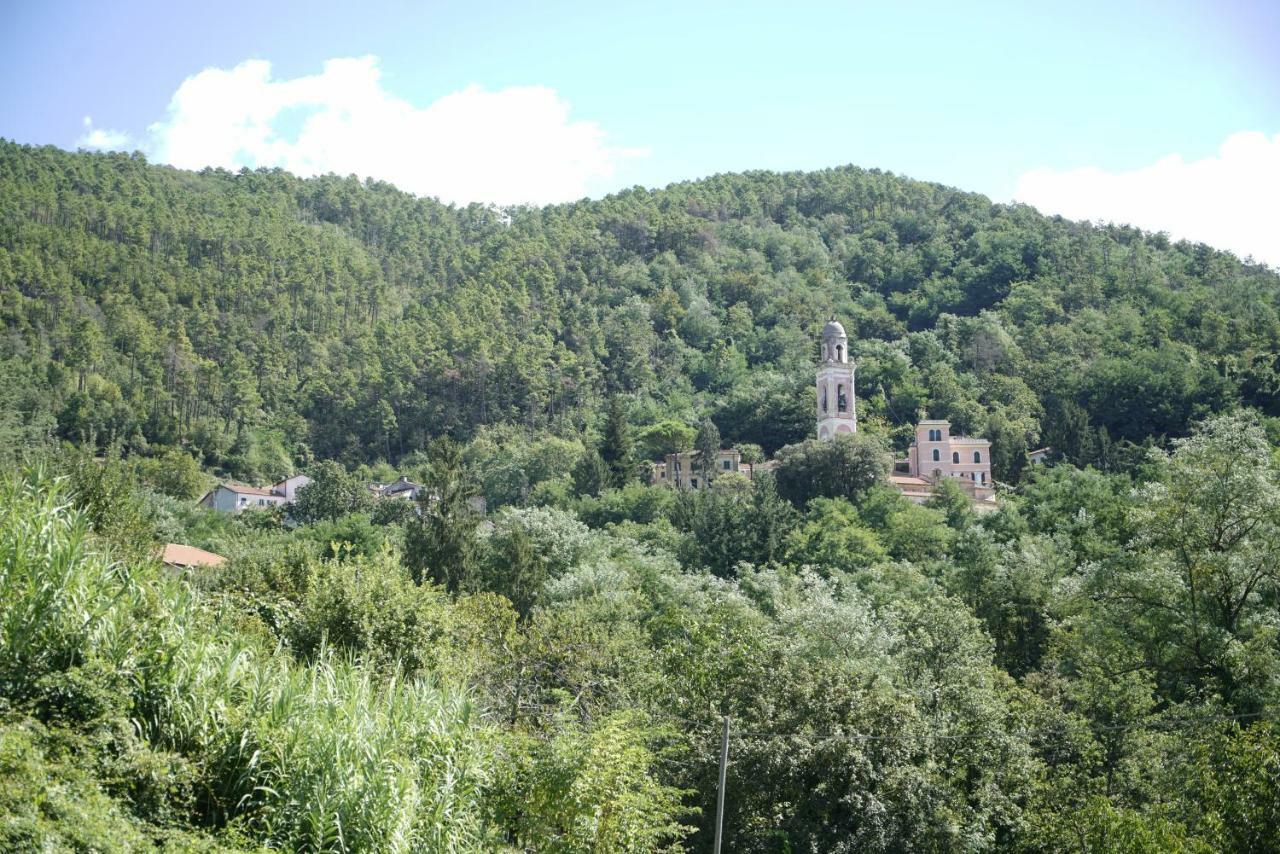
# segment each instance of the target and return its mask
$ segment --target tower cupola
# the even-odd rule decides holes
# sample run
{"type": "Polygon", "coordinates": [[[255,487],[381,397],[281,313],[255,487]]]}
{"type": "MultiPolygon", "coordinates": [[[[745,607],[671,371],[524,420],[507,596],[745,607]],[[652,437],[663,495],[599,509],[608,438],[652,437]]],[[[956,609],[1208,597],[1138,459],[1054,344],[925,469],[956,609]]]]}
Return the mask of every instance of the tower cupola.
{"type": "Polygon", "coordinates": [[[842,364],[848,362],[848,339],[844,327],[832,316],[824,327],[822,334],[822,362],[827,363],[837,363],[842,364]]]}

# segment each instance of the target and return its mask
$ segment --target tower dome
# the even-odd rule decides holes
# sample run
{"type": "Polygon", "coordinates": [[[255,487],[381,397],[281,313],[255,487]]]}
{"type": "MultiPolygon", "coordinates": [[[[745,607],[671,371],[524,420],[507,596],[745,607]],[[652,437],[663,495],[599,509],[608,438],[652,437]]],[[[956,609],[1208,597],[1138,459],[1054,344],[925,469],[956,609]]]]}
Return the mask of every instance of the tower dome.
{"type": "Polygon", "coordinates": [[[846,332],[842,324],[833,315],[827,322],[823,328],[821,345],[822,362],[830,362],[843,363],[848,360],[848,340],[846,332]]]}

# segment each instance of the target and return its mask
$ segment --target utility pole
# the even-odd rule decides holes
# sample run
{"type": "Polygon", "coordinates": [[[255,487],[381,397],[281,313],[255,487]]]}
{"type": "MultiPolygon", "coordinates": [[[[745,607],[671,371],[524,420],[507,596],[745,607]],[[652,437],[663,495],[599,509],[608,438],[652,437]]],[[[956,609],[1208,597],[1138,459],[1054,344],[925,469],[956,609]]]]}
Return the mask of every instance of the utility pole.
{"type": "Polygon", "coordinates": [[[714,848],[714,854],[721,854],[724,809],[727,767],[728,763],[729,734],[730,718],[725,714],[723,721],[720,762],[714,848]]]}

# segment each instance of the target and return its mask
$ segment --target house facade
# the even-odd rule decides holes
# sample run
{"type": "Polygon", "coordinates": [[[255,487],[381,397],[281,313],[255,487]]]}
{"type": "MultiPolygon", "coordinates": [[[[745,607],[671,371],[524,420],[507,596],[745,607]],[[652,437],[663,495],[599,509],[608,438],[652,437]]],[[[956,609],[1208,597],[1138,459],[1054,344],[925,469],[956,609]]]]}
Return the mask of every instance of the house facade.
{"type": "MultiPolygon", "coordinates": [[[[667,484],[679,489],[692,490],[700,490],[708,486],[695,451],[667,454],[664,461],[652,464],[650,470],[650,483],[656,485],[667,484]]],[[[739,473],[750,479],[758,472],[771,467],[767,464],[755,464],[742,462],[740,451],[733,449],[722,449],[717,451],[713,467],[713,476],[728,473],[739,473]]]]}
{"type": "Polygon", "coordinates": [[[974,501],[995,502],[995,492],[991,474],[990,440],[953,435],[948,420],[925,420],[917,423],[915,439],[909,447],[905,461],[908,476],[934,484],[944,479],[953,479],[974,501]]]}
{"type": "Polygon", "coordinates": [[[227,481],[217,486],[200,499],[199,505],[223,512],[237,513],[250,509],[263,509],[283,505],[287,502],[284,496],[267,489],[250,486],[233,481],[227,481]]]}
{"type": "Polygon", "coordinates": [[[233,481],[226,481],[204,495],[198,502],[198,505],[223,512],[238,513],[250,509],[266,509],[292,503],[296,498],[297,490],[312,482],[306,475],[298,474],[285,479],[267,488],[254,487],[233,481]]]}

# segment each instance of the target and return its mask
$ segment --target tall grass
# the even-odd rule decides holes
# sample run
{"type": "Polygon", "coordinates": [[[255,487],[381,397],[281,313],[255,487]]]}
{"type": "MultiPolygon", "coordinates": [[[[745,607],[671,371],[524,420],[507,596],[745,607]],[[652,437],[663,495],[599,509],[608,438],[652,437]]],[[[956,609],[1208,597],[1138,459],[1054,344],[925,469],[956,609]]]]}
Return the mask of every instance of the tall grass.
{"type": "Polygon", "coordinates": [[[106,708],[119,708],[149,747],[186,756],[193,771],[190,821],[265,845],[302,851],[481,851],[499,847],[484,820],[483,798],[494,764],[493,738],[474,719],[466,696],[420,679],[382,678],[355,662],[324,651],[304,666],[279,650],[265,649],[225,629],[186,588],[155,563],[119,564],[89,534],[84,517],[70,507],[63,484],[38,471],[0,479],[0,690],[10,703],[62,726],[86,724],[67,711],[84,705],[41,703],[53,683],[64,693],[80,684],[66,675],[83,670],[97,674],[97,690],[115,692],[106,708]]]}

